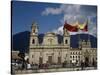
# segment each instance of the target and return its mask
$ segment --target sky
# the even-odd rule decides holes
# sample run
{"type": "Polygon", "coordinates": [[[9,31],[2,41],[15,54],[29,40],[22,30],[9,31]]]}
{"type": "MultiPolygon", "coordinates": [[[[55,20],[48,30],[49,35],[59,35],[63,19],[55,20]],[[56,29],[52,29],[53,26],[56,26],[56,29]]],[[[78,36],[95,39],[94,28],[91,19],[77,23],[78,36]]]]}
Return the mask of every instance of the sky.
{"type": "MultiPolygon", "coordinates": [[[[90,34],[94,36],[97,36],[97,6],[85,5],[68,4],[49,3],[37,2],[33,2],[17,1],[12,1],[12,33],[14,34],[25,31],[31,31],[31,27],[32,23],[33,22],[35,21],[38,25],[39,29],[39,33],[53,32],[59,34],[63,34],[63,26],[66,20],[68,24],[74,25],[78,20],[79,24],[83,24],[84,23],[88,20],[88,32],[90,34]]],[[[72,35],[79,33],[87,33],[87,32],[84,32],[80,31],[78,32],[68,32],[72,35]]]]}

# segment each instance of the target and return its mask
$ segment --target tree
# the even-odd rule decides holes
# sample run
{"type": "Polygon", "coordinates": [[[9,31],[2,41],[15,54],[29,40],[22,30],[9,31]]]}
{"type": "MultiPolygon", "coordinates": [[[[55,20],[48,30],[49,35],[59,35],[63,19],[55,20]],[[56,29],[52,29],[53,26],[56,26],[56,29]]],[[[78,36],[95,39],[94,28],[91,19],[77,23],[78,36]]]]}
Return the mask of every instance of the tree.
{"type": "Polygon", "coordinates": [[[81,62],[81,67],[82,71],[84,67],[84,62],[82,60],[81,62]]]}
{"type": "Polygon", "coordinates": [[[20,52],[18,55],[21,59],[22,65],[22,69],[26,68],[25,67],[25,58],[24,60],[25,56],[25,53],[20,52]]]}
{"type": "Polygon", "coordinates": [[[21,53],[21,51],[18,55],[20,58],[24,59],[25,55],[25,53],[21,53]]]}
{"type": "Polygon", "coordinates": [[[85,67],[88,67],[89,65],[89,58],[87,57],[85,57],[85,67]]]}
{"type": "Polygon", "coordinates": [[[92,66],[95,67],[97,66],[97,64],[96,62],[93,57],[92,66]]]}

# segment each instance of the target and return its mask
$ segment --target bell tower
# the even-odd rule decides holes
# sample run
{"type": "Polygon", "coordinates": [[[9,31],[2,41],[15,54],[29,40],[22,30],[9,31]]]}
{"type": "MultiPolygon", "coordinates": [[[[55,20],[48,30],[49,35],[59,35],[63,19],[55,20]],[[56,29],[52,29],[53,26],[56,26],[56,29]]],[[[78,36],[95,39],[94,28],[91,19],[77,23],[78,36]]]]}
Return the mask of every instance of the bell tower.
{"type": "Polygon", "coordinates": [[[70,46],[70,37],[69,33],[65,27],[63,29],[63,44],[66,45],[70,46]]]}
{"type": "Polygon", "coordinates": [[[38,26],[36,22],[33,22],[31,28],[30,41],[30,46],[33,45],[37,45],[38,43],[38,26]]]}

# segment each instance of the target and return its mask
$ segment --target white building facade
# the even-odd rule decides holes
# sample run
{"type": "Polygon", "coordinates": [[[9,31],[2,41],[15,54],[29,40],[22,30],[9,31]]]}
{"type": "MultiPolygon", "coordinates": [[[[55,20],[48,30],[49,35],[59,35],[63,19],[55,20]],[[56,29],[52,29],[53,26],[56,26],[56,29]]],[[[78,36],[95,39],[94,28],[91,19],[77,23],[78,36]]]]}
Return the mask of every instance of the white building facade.
{"type": "Polygon", "coordinates": [[[51,32],[49,32],[45,34],[41,37],[39,36],[38,31],[38,27],[36,23],[34,23],[33,22],[30,36],[29,51],[29,60],[30,64],[44,64],[48,63],[50,64],[54,63],[56,64],[60,64],[64,62],[66,62],[68,64],[77,63],[78,65],[82,64],[80,63],[86,61],[90,64],[91,64],[95,61],[97,61],[97,48],[91,48],[91,44],[90,40],[86,41],[82,40],[79,41],[79,46],[78,48],[74,48],[70,47],[70,36],[67,30],[66,29],[65,27],[63,30],[63,34],[62,39],[59,37],[57,36],[59,35],[51,32]]]}

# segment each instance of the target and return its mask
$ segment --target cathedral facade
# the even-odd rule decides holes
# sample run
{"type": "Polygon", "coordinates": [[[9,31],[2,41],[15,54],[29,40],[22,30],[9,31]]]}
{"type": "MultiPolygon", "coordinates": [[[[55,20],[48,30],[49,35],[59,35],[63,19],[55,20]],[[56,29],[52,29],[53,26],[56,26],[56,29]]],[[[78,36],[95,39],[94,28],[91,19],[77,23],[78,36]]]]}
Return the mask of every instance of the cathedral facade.
{"type": "Polygon", "coordinates": [[[57,64],[61,64],[65,62],[70,65],[70,64],[75,63],[73,64],[81,65],[82,62],[86,62],[89,64],[87,65],[92,65],[95,60],[96,63],[97,59],[97,48],[92,48],[91,45],[90,39],[86,40],[88,41],[82,40],[80,40],[79,43],[79,47],[77,48],[72,48],[70,45],[70,35],[66,28],[63,28],[63,34],[61,38],[60,35],[56,34],[52,32],[49,32],[43,35],[39,35],[38,32],[38,25],[35,23],[33,23],[31,29],[30,37],[29,50],[29,60],[30,64],[45,64],[47,63],[51,64],[53,63],[57,64]]]}

